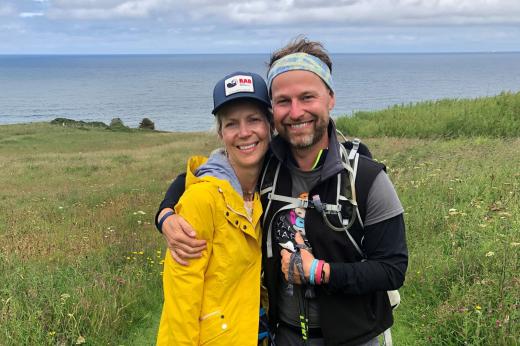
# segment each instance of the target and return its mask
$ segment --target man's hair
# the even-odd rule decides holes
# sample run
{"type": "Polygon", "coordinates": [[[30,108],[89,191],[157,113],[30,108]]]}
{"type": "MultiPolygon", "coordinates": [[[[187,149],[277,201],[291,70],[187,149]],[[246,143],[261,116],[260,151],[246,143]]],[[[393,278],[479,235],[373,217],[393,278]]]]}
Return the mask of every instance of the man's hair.
{"type": "Polygon", "coordinates": [[[268,69],[270,69],[276,61],[290,54],[297,53],[306,53],[314,56],[318,58],[324,62],[329,68],[332,73],[332,62],[327,52],[322,43],[315,41],[311,41],[303,36],[298,36],[292,40],[285,46],[272,53],[270,61],[268,65],[268,69]]]}

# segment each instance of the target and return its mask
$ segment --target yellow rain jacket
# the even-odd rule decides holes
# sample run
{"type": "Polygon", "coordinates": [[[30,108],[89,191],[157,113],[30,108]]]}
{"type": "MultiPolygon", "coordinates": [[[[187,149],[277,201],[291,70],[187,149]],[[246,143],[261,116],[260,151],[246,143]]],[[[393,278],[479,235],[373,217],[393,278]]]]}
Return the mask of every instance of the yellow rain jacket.
{"type": "Polygon", "coordinates": [[[197,237],[207,241],[207,249],[203,251],[202,258],[190,260],[189,266],[182,266],[175,262],[168,251],[165,258],[163,279],[164,291],[164,305],[158,335],[157,345],[212,345],[257,345],[259,320],[261,261],[261,238],[260,218],[263,210],[257,192],[254,197],[252,217],[248,216],[242,198],[228,181],[210,176],[196,177],[193,173],[200,165],[206,162],[205,157],[192,157],[188,163],[186,182],[187,189],[175,208],[176,213],[185,218],[197,232],[197,237]]]}

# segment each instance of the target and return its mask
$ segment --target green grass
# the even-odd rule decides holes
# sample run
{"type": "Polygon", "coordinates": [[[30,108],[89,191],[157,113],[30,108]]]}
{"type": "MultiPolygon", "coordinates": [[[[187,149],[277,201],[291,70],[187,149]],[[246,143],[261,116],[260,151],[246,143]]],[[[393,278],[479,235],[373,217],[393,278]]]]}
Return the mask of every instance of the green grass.
{"type": "Polygon", "coordinates": [[[0,345],[37,345],[74,344],[84,338],[90,345],[138,345],[135,335],[147,335],[153,343],[162,302],[161,275],[165,244],[153,225],[153,216],[168,184],[177,173],[184,170],[187,156],[195,153],[206,154],[217,145],[216,136],[191,134],[178,134],[143,131],[116,132],[99,128],[73,128],[43,124],[0,126],[0,246],[0,345]]]}
{"type": "Polygon", "coordinates": [[[405,287],[401,290],[404,305],[396,311],[397,324],[394,330],[399,345],[433,344],[438,345],[520,345],[520,265],[519,261],[520,239],[520,139],[520,93],[504,92],[497,96],[472,99],[449,99],[394,106],[384,110],[372,112],[359,112],[350,117],[340,117],[337,121],[338,128],[347,135],[365,138],[375,155],[389,165],[390,173],[406,211],[407,234],[410,252],[410,264],[405,287]]]}
{"type": "MultiPolygon", "coordinates": [[[[116,132],[99,128],[73,128],[43,124],[0,126],[0,280],[0,345],[68,345],[84,341],[90,345],[153,345],[162,302],[161,263],[165,247],[163,239],[154,228],[153,219],[157,206],[172,178],[184,168],[187,157],[193,154],[207,154],[218,145],[215,134],[163,133],[144,131],[116,132]]],[[[520,345],[520,269],[519,265],[520,237],[520,141],[518,137],[496,138],[485,136],[446,138],[406,138],[360,135],[378,159],[385,163],[405,208],[410,264],[405,286],[401,290],[402,304],[395,312],[394,345],[520,345]]]]}
{"type": "Polygon", "coordinates": [[[337,119],[337,125],[345,134],[363,137],[386,136],[414,138],[443,138],[472,137],[479,136],[500,138],[509,137],[518,137],[520,133],[520,93],[504,92],[497,96],[472,99],[447,99],[436,101],[429,101],[406,105],[396,105],[380,111],[370,112],[357,112],[351,117],[341,117],[337,119]]]}
{"type": "Polygon", "coordinates": [[[520,165],[520,139],[465,138],[448,140],[375,138],[365,140],[376,154],[389,168],[389,173],[396,186],[405,210],[410,260],[405,286],[401,291],[403,304],[395,312],[397,322],[394,330],[397,345],[515,345],[520,343],[519,311],[520,295],[520,174],[517,169],[520,165]]]}

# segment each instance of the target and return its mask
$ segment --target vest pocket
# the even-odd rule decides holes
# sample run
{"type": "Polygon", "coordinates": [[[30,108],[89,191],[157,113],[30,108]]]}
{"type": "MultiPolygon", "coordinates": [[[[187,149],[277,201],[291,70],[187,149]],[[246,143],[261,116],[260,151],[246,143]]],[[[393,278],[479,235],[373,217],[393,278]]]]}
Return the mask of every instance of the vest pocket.
{"type": "Polygon", "coordinates": [[[230,328],[228,324],[224,314],[220,310],[216,310],[201,317],[200,320],[200,345],[205,345],[218,340],[218,338],[228,332],[230,328]]]}

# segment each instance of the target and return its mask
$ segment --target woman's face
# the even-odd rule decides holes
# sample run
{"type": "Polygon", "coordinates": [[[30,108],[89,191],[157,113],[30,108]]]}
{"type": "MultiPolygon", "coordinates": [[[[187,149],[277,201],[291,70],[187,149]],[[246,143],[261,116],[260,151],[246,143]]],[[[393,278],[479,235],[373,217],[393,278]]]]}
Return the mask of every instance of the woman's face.
{"type": "Polygon", "coordinates": [[[228,106],[220,113],[221,121],[220,136],[224,143],[228,156],[230,162],[234,168],[254,168],[259,167],[268,148],[270,139],[270,127],[263,110],[257,104],[246,101],[244,102],[236,102],[228,106]]]}

